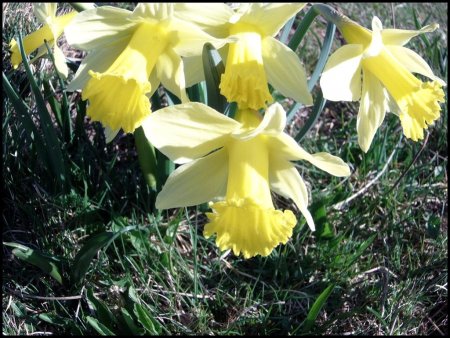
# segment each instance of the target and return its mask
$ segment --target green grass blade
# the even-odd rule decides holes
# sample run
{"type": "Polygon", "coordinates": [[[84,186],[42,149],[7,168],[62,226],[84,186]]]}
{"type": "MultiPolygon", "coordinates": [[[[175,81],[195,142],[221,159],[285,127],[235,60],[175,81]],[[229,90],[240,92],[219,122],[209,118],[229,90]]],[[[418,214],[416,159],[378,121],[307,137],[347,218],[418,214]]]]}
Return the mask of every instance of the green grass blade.
{"type": "Polygon", "coordinates": [[[6,93],[12,104],[22,124],[26,131],[26,134],[32,138],[33,142],[36,147],[36,152],[38,157],[45,163],[49,163],[48,155],[43,139],[37,129],[29,113],[29,109],[11,85],[5,74],[2,71],[3,79],[3,89],[6,93]]]}
{"type": "Polygon", "coordinates": [[[67,187],[65,166],[63,156],[61,149],[61,145],[57,136],[43,97],[31,71],[27,57],[24,52],[22,37],[20,33],[19,34],[18,43],[27,77],[30,83],[30,86],[36,101],[37,110],[39,114],[41,126],[44,135],[49,161],[46,163],[52,171],[58,182],[61,188],[66,189],[67,187]]]}
{"type": "Polygon", "coordinates": [[[60,74],[57,70],[55,61],[53,53],[51,49],[45,41],[46,47],[51,60],[54,66],[56,76],[62,92],[61,113],[62,129],[64,136],[65,141],[69,144],[72,139],[73,135],[73,129],[72,125],[68,100],[65,88],[64,82],[60,74]]]}
{"type": "Polygon", "coordinates": [[[314,303],[311,308],[304,322],[302,332],[310,332],[314,324],[319,313],[334,289],[335,285],[334,284],[330,284],[319,296],[314,303]]]}
{"type": "Polygon", "coordinates": [[[351,255],[349,259],[344,263],[345,267],[350,267],[364,252],[372,243],[376,237],[378,233],[374,233],[376,234],[371,235],[368,239],[363,242],[356,251],[356,252],[351,255]]]}
{"type": "Polygon", "coordinates": [[[206,43],[203,47],[202,56],[203,66],[205,77],[206,86],[207,92],[207,98],[208,106],[222,113],[225,111],[227,101],[225,97],[220,93],[219,85],[221,80],[221,76],[224,72],[225,68],[223,63],[218,52],[211,43],[206,43]]]}

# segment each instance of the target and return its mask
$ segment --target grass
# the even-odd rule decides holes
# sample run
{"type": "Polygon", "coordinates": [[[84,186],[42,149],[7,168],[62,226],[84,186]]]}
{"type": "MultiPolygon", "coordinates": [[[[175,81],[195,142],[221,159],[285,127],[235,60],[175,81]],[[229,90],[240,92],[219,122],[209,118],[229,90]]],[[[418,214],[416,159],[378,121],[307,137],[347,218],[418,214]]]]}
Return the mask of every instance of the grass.
{"type": "MultiPolygon", "coordinates": [[[[415,143],[402,137],[398,118],[389,114],[375,137],[371,149],[365,154],[359,149],[356,136],[356,115],[358,104],[328,101],[318,121],[302,141],[302,146],[310,152],[326,151],[339,156],[353,167],[349,179],[337,179],[303,163],[297,165],[310,190],[312,202],[310,208],[319,231],[311,233],[300,215],[292,239],[285,245],[278,246],[271,255],[247,260],[219,251],[213,240],[202,237],[206,206],[170,210],[160,213],[153,209],[154,193],[146,184],[139,167],[133,135],[123,135],[107,145],[100,125],[89,122],[78,94],[69,97],[74,137],[67,140],[54,115],[55,109],[47,104],[64,161],[67,186],[62,189],[37,145],[38,135],[47,143],[37,105],[23,68],[12,71],[5,46],[20,28],[24,35],[37,27],[27,4],[4,4],[3,69],[11,84],[30,107],[29,112],[40,133],[31,135],[23,117],[8,98],[3,99],[2,137],[3,151],[3,243],[3,256],[2,310],[4,335],[41,334],[218,334],[280,334],[443,335],[448,334],[447,295],[448,226],[447,209],[447,107],[443,105],[441,117],[430,130],[426,141],[415,143]],[[365,192],[338,208],[339,204],[361,190],[365,192]]],[[[372,15],[378,15],[386,26],[415,28],[414,9],[419,22],[438,22],[442,30],[427,35],[428,41],[415,37],[408,46],[425,58],[437,76],[447,80],[447,4],[361,4],[335,4],[345,14],[369,28],[372,15]]],[[[326,25],[318,17],[298,50],[308,73],[312,72],[326,25]]],[[[34,75],[40,87],[47,81],[54,89],[45,93],[45,100],[62,102],[61,91],[52,66],[45,60],[34,64],[34,75]]],[[[310,112],[310,108],[301,108],[291,128],[301,125],[310,112]]],[[[274,196],[277,207],[295,209],[290,201],[274,196]]],[[[337,31],[333,51],[340,45],[340,35],[337,31]]]]}

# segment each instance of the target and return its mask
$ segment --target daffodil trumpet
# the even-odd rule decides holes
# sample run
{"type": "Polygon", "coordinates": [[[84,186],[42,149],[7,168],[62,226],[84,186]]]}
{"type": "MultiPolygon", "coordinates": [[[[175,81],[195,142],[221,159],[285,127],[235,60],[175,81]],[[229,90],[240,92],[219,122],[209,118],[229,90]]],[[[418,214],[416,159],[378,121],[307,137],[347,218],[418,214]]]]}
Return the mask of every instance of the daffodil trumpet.
{"type": "MultiPolygon", "coordinates": [[[[224,47],[219,51],[226,60],[225,65],[225,72],[221,75],[220,90],[222,95],[230,102],[236,102],[241,109],[251,109],[256,110],[264,108],[273,101],[268,85],[270,84],[283,95],[294,99],[307,105],[312,105],[312,97],[307,87],[306,73],[297,55],[275,37],[286,22],[304,7],[304,3],[273,3],[269,4],[253,3],[239,4],[233,8],[225,4],[197,4],[181,3],[174,5],[177,10],[175,14],[181,18],[187,17],[212,35],[219,38],[229,38],[228,46],[224,47]]],[[[204,79],[203,71],[199,62],[186,58],[185,63],[185,70],[191,80],[189,86],[204,79]]]]}
{"type": "Polygon", "coordinates": [[[347,177],[350,173],[348,166],[339,158],[326,153],[309,154],[294,141],[290,136],[283,132],[286,124],[286,113],[278,102],[267,108],[263,118],[255,109],[239,109],[235,121],[200,103],[187,103],[161,109],[151,115],[144,121],[143,126],[146,136],[154,146],[176,163],[183,164],[170,175],[162,190],[157,196],[156,207],[162,209],[189,206],[210,202],[212,212],[207,213],[208,221],[204,229],[205,238],[216,235],[216,243],[221,250],[232,249],[235,255],[242,254],[244,258],[269,255],[275,247],[288,241],[297,222],[296,217],[292,210],[277,210],[272,202],[271,191],[288,198],[292,199],[305,218],[310,228],[314,230],[314,221],[308,210],[308,195],[305,183],[291,161],[306,160],[333,175],[347,177]],[[164,132],[170,127],[171,133],[164,132]]]}
{"type": "Polygon", "coordinates": [[[397,29],[383,29],[381,21],[377,17],[373,18],[371,31],[359,25],[325,5],[317,5],[317,9],[329,20],[335,23],[341,32],[348,44],[340,48],[331,55],[326,65],[320,82],[324,97],[329,100],[336,101],[360,101],[360,105],[357,120],[358,141],[362,150],[367,152],[370,146],[374,136],[384,119],[386,111],[390,111],[399,116],[403,130],[404,135],[414,141],[424,139],[424,131],[439,118],[441,108],[439,103],[445,101],[443,87],[447,84],[435,75],[424,59],[413,51],[403,46],[412,38],[420,34],[434,31],[438,28],[437,24],[428,25],[416,31],[397,29]],[[413,73],[419,74],[431,79],[431,81],[423,81],[417,78],[413,73]]]}
{"type": "Polygon", "coordinates": [[[159,3],[139,3],[133,12],[108,6],[83,11],[65,30],[68,42],[72,45],[88,52],[68,88],[70,90],[82,89],[82,98],[89,101],[87,113],[93,120],[101,122],[110,141],[121,128],[126,132],[133,132],[151,112],[149,97],[158,89],[160,83],[184,102],[188,102],[182,58],[201,54],[203,45],[208,41],[218,48],[226,42],[210,36],[194,24],[174,16],[173,4],[159,3]]]}

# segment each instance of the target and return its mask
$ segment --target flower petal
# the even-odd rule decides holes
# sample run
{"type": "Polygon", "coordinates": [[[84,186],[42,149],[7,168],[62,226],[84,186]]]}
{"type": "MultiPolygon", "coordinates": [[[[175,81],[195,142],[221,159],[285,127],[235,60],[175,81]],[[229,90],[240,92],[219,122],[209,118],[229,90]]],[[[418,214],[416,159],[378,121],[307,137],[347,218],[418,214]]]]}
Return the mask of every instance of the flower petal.
{"type": "Polygon", "coordinates": [[[305,5],[305,3],[271,3],[267,4],[257,3],[252,3],[246,13],[240,17],[239,22],[249,23],[257,27],[261,30],[263,36],[275,36],[291,17],[295,16],[305,5]]]}
{"type": "Polygon", "coordinates": [[[294,166],[290,162],[283,159],[282,157],[276,155],[270,158],[269,175],[270,188],[276,193],[284,197],[292,199],[305,218],[311,230],[315,232],[315,227],[313,219],[308,209],[308,194],[306,186],[302,178],[294,166]]]}
{"type": "Polygon", "coordinates": [[[157,71],[157,76],[160,80],[164,87],[181,99],[181,103],[189,102],[186,92],[183,63],[180,57],[171,49],[167,49],[165,53],[161,54],[158,59],[156,67],[157,71]]]}
{"type": "Polygon", "coordinates": [[[383,122],[388,105],[386,101],[386,97],[385,90],[378,79],[368,71],[363,71],[363,82],[362,93],[359,110],[357,118],[357,124],[358,142],[361,148],[365,153],[369,149],[374,136],[381,123],[383,122]]]}
{"type": "Polygon", "coordinates": [[[59,47],[58,47],[55,42],[53,53],[55,61],[55,67],[60,75],[65,79],[67,78],[68,74],[68,68],[66,62],[65,56],[59,47]]]}
{"type": "Polygon", "coordinates": [[[382,24],[379,18],[375,16],[372,21],[372,37],[371,42],[367,49],[364,52],[364,58],[369,57],[374,57],[378,55],[379,55],[383,48],[383,44],[381,32],[382,32],[382,24]]]}
{"type": "Polygon", "coordinates": [[[34,3],[33,6],[33,10],[34,14],[42,24],[48,24],[47,19],[50,18],[54,18],[56,14],[57,4],[58,3],[34,3]]]}
{"type": "Polygon", "coordinates": [[[226,191],[228,168],[228,157],[227,153],[223,148],[204,157],[183,165],[176,169],[168,178],[162,190],[158,195],[156,201],[156,207],[159,209],[164,209],[197,205],[206,202],[210,201],[215,198],[225,196],[226,191]]]}
{"type": "Polygon", "coordinates": [[[121,129],[118,129],[114,130],[109,127],[105,125],[103,125],[104,129],[104,132],[106,143],[110,143],[116,136],[120,130],[121,129]]]}
{"type": "Polygon", "coordinates": [[[183,66],[185,74],[186,87],[189,87],[204,80],[205,79],[204,74],[202,61],[202,57],[200,54],[199,56],[185,57],[183,59],[183,66]]]}
{"type": "Polygon", "coordinates": [[[386,47],[392,55],[404,66],[411,72],[420,74],[425,76],[433,80],[438,81],[441,85],[446,86],[446,82],[434,75],[432,70],[426,62],[420,55],[413,51],[407,48],[401,46],[392,45],[386,47]]]}
{"type": "Polygon", "coordinates": [[[228,22],[230,18],[234,13],[230,7],[224,3],[176,3],[174,6],[174,15],[180,19],[194,23],[200,26],[204,31],[213,36],[216,37],[224,38],[228,36],[228,22]]]}
{"type": "Polygon", "coordinates": [[[262,42],[262,53],[264,65],[269,83],[272,85],[285,96],[307,105],[311,105],[313,102],[312,97],[308,89],[305,71],[296,53],[277,40],[271,37],[265,37],[262,42]]]}
{"type": "Polygon", "coordinates": [[[291,137],[284,133],[276,135],[272,135],[266,134],[271,138],[268,141],[271,153],[275,153],[287,160],[293,161],[300,160],[305,160],[311,163],[320,169],[325,171],[332,175],[339,177],[350,176],[350,170],[347,164],[343,160],[338,157],[325,152],[311,154],[306,151],[291,137]]]}
{"type": "Polygon", "coordinates": [[[87,10],[79,13],[65,29],[65,33],[68,43],[74,46],[85,50],[96,49],[102,49],[125,38],[129,39],[133,33],[136,23],[127,19],[131,16],[131,11],[108,6],[103,6],[91,10],[87,10]]]}
{"type": "Polygon", "coordinates": [[[381,32],[384,45],[397,45],[402,46],[409,42],[411,38],[424,33],[432,32],[439,28],[439,24],[433,23],[435,24],[428,25],[424,27],[419,30],[413,30],[391,29],[385,29],[381,32]]]}
{"type": "Polygon", "coordinates": [[[361,62],[363,53],[363,49],[362,45],[350,44],[340,48],[330,56],[320,79],[320,84],[324,98],[333,101],[355,101],[359,100],[361,93],[361,62]]]}
{"type": "Polygon", "coordinates": [[[142,126],[148,139],[156,147],[173,161],[177,163],[183,163],[203,156],[219,148],[223,147],[231,132],[240,126],[238,122],[223,115],[211,108],[201,103],[190,102],[188,103],[171,106],[159,110],[150,115],[144,122],[142,126]]]}
{"type": "Polygon", "coordinates": [[[273,133],[277,134],[283,131],[286,125],[286,113],[281,105],[277,102],[268,107],[260,124],[255,128],[248,131],[237,130],[231,135],[234,137],[244,141],[255,137],[263,132],[269,133],[273,133]]]}
{"type": "Polygon", "coordinates": [[[110,45],[106,48],[101,48],[88,53],[81,63],[74,77],[68,86],[67,91],[73,91],[84,88],[88,81],[91,77],[88,72],[92,70],[96,72],[103,73],[109,68],[122,52],[128,44],[128,39],[121,39],[110,45]]]}
{"type": "Polygon", "coordinates": [[[181,56],[193,56],[202,54],[203,46],[206,42],[211,43],[215,48],[219,48],[231,40],[227,39],[219,39],[215,38],[201,30],[199,27],[192,23],[186,22],[175,17],[170,20],[166,29],[173,33],[172,41],[171,43],[176,53],[181,56]]]}
{"type": "Polygon", "coordinates": [[[132,19],[138,21],[148,19],[163,20],[168,18],[172,16],[173,12],[173,4],[167,3],[139,3],[134,10],[131,16],[132,19]]]}

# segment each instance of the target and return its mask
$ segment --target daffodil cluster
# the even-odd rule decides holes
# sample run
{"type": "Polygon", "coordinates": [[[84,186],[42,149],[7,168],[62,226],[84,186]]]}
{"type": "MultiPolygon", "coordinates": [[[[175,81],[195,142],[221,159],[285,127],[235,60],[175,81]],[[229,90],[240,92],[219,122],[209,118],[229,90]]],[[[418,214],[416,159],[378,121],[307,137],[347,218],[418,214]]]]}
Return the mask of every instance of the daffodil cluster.
{"type": "MultiPolygon", "coordinates": [[[[295,161],[305,161],[334,176],[343,177],[350,175],[349,166],[341,159],[326,152],[311,154],[304,149],[286,132],[286,111],[271,95],[271,87],[284,96],[308,106],[313,104],[313,97],[308,89],[307,74],[297,54],[277,38],[281,29],[305,7],[303,3],[249,3],[243,4],[205,3],[140,3],[131,11],[110,6],[95,7],[56,16],[56,4],[35,4],[35,13],[44,26],[23,39],[25,55],[38,49],[35,59],[46,53],[45,41],[53,50],[56,69],[66,78],[68,71],[63,53],[56,42],[64,30],[68,44],[85,52],[85,56],[68,86],[69,91],[81,90],[82,99],[88,101],[87,116],[104,124],[108,142],[121,130],[128,133],[142,127],[146,137],[155,147],[179,166],[168,178],[156,199],[156,208],[163,209],[192,206],[208,202],[211,209],[204,230],[205,237],[216,236],[216,243],[221,250],[230,250],[246,258],[269,255],[275,247],[288,241],[297,222],[295,210],[278,210],[273,202],[272,193],[291,199],[311,230],[315,230],[314,220],[308,209],[308,192],[305,183],[296,168],[295,161]],[[202,103],[191,103],[185,89],[204,80],[203,47],[207,42],[219,51],[225,65],[218,89],[229,103],[236,103],[237,111],[233,119],[202,103]],[[150,99],[161,85],[182,102],[153,112],[150,99]]],[[[362,151],[367,152],[375,134],[388,111],[398,114],[405,135],[415,141],[423,139],[423,131],[440,117],[440,102],[444,101],[444,81],[435,76],[429,66],[418,54],[403,46],[414,36],[437,29],[438,25],[430,25],[416,31],[383,28],[380,20],[374,16],[371,32],[325,5],[315,4],[314,8],[324,17],[338,27],[348,44],[340,48],[330,56],[323,72],[320,83],[324,98],[335,101],[360,101],[357,123],[358,141],[362,151]],[[432,81],[421,81],[413,73],[424,75],[432,81]]],[[[12,64],[16,69],[22,60],[16,41],[12,39],[10,46],[12,64]]]]}

